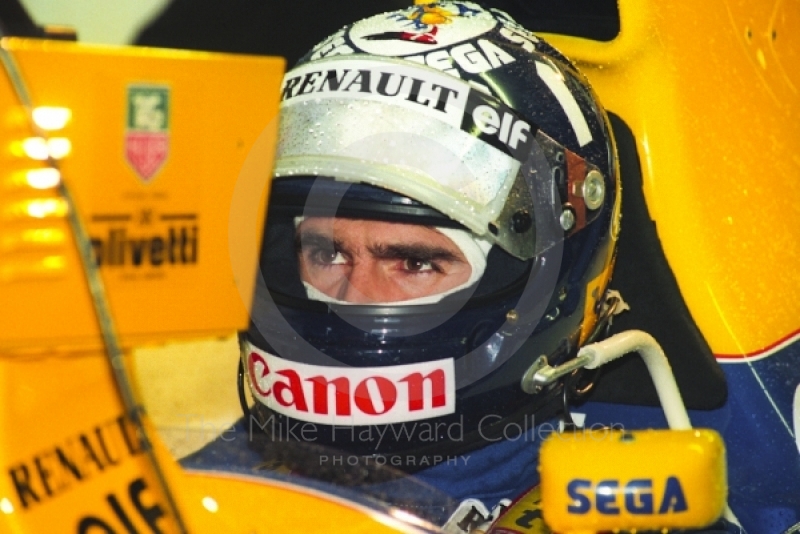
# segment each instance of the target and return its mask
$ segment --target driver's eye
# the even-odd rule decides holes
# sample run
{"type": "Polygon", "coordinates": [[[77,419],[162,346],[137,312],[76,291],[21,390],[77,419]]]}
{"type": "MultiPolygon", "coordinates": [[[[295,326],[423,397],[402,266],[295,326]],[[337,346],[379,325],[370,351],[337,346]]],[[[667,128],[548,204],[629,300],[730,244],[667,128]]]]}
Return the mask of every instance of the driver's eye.
{"type": "Polygon", "coordinates": [[[419,271],[430,270],[432,267],[431,262],[425,260],[414,258],[407,258],[404,262],[404,268],[409,271],[419,271]]]}
{"type": "Polygon", "coordinates": [[[317,259],[322,262],[327,263],[332,263],[336,258],[337,254],[335,250],[320,250],[316,252],[317,256],[317,259]]]}
{"type": "Polygon", "coordinates": [[[326,248],[316,248],[310,252],[310,258],[312,262],[321,265],[328,265],[341,264],[345,262],[345,260],[342,254],[334,249],[326,248]]]}

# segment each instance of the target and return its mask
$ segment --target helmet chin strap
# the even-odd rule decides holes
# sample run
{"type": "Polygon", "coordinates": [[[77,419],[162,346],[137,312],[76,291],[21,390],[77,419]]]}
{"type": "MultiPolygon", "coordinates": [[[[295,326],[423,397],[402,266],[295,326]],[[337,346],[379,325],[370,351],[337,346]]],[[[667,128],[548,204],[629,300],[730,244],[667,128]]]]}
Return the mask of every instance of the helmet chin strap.
{"type": "MultiPolygon", "coordinates": [[[[439,302],[446,296],[475,284],[483,275],[485,271],[488,253],[492,246],[490,241],[477,237],[465,230],[441,227],[434,228],[447,237],[461,250],[471,267],[470,277],[467,281],[455,287],[443,292],[416,298],[388,303],[377,302],[372,305],[400,304],[405,305],[418,305],[433,304],[439,302]]],[[[344,305],[351,305],[355,303],[340,300],[326,294],[304,281],[307,297],[311,300],[344,305]]],[[[296,219],[295,224],[299,224],[296,219]]]]}

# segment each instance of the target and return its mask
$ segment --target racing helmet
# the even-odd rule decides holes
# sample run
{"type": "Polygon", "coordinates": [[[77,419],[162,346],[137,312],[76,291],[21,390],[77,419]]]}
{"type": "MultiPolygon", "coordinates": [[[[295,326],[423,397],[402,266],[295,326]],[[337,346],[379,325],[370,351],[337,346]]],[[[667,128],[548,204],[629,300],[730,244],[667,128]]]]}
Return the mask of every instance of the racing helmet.
{"type": "Polygon", "coordinates": [[[509,435],[523,419],[540,421],[560,411],[567,386],[559,381],[532,395],[522,388],[522,376],[541,355],[556,365],[574,357],[578,348],[602,330],[619,222],[620,195],[615,148],[607,117],[585,79],[563,55],[500,11],[468,2],[436,2],[376,15],[345,27],[314,47],[284,78],[278,144],[250,328],[241,337],[240,390],[245,411],[274,444],[303,440],[377,458],[409,472],[440,458],[490,444],[509,435]],[[313,218],[328,221],[346,219],[398,224],[398,232],[412,224],[431,228],[457,241],[478,244],[469,265],[480,275],[434,299],[352,303],[325,296],[300,279],[298,228],[313,218]],[[245,383],[253,400],[244,399],[245,383]]]}

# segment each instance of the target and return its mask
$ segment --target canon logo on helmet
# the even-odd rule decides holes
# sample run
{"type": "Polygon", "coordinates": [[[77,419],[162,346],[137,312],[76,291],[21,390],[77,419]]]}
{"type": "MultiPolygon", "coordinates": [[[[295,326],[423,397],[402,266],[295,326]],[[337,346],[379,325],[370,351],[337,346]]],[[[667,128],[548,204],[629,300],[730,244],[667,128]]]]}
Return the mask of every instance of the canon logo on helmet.
{"type": "Polygon", "coordinates": [[[251,390],[257,400],[277,412],[304,421],[343,426],[385,424],[425,419],[453,413],[455,409],[455,376],[453,359],[396,366],[376,367],[332,367],[297,363],[277,357],[250,345],[246,362],[251,390]]]}

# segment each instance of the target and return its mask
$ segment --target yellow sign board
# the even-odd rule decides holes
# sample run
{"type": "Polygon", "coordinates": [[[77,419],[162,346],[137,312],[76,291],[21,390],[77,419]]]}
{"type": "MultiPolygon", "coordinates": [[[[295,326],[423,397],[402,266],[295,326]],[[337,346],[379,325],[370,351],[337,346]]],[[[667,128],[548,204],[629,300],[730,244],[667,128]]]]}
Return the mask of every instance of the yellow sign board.
{"type": "Polygon", "coordinates": [[[607,530],[618,530],[686,528],[707,526],[722,515],[726,503],[727,487],[724,446],[720,436],[712,430],[688,430],[682,431],[656,430],[629,432],[606,429],[551,435],[542,446],[540,466],[543,516],[548,526],[557,532],[593,532],[607,530]]]}
{"type": "Polygon", "coordinates": [[[96,347],[100,338],[75,243],[65,218],[66,206],[55,190],[46,156],[55,157],[62,179],[69,185],[88,232],[94,257],[100,268],[117,328],[125,346],[151,341],[228,334],[245,325],[252,291],[277,123],[277,107],[283,59],[126,47],[97,47],[72,43],[10,38],[3,40],[3,47],[14,58],[36,109],[62,110],[67,117],[44,138],[33,130],[8,75],[0,81],[0,113],[4,122],[0,135],[0,219],[0,350],[30,352],[32,348],[96,347]]]}

